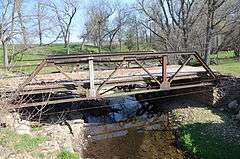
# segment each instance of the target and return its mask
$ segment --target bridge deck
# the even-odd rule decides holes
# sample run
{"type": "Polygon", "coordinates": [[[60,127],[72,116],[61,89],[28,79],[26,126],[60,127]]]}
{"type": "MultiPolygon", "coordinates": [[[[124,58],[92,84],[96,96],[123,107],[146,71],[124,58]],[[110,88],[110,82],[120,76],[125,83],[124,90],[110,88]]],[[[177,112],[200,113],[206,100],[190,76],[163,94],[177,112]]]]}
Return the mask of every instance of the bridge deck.
{"type": "Polygon", "coordinates": [[[30,76],[12,78],[0,80],[1,90],[4,94],[17,108],[26,107],[34,107],[44,105],[50,105],[75,102],[83,100],[89,100],[128,95],[133,95],[143,93],[189,88],[198,87],[212,86],[216,78],[215,74],[211,70],[202,60],[200,56],[195,52],[179,52],[181,53],[174,52],[172,53],[134,53],[114,54],[114,56],[110,54],[105,54],[101,55],[97,54],[89,55],[74,55],[50,57],[40,63],[30,76]],[[179,54],[189,56],[189,58],[181,65],[171,65],[168,61],[168,56],[177,55],[179,54]],[[88,65],[87,69],[81,71],[69,72],[63,70],[61,64],[75,64],[88,65]],[[55,67],[58,71],[57,73],[45,74],[40,74],[40,71],[47,66],[55,67]],[[189,66],[187,65],[192,58],[194,56],[199,63],[198,67],[189,66]],[[110,66],[108,69],[98,68],[94,68],[96,62],[110,66]],[[117,67],[114,69],[109,69],[113,66],[117,67]]]}
{"type": "MultiPolygon", "coordinates": [[[[55,73],[49,74],[37,75],[31,83],[24,89],[27,90],[43,88],[46,88],[45,84],[42,83],[45,83],[54,84],[58,83],[62,85],[65,84],[70,84],[74,81],[78,81],[84,84],[85,83],[89,83],[89,72],[87,71],[82,71],[80,72],[66,73],[73,81],[71,81],[65,76],[61,73],[55,73]]],[[[143,69],[139,68],[130,69],[126,68],[127,69],[120,69],[116,72],[115,76],[111,78],[108,82],[109,83],[120,83],[128,81],[130,82],[133,78],[137,79],[137,77],[139,81],[143,81],[145,77],[146,78],[149,78],[149,76],[143,69]]],[[[201,76],[201,73],[203,73],[206,71],[201,67],[199,67],[185,66],[179,73],[176,77],[176,79],[188,79],[197,78],[201,76]]],[[[23,77],[18,77],[0,80],[1,89],[5,90],[6,91],[13,91],[17,89],[21,83],[22,83],[29,77],[27,76],[23,77]]],[[[100,71],[95,71],[95,83],[96,85],[100,84],[107,79],[108,76],[115,70],[104,70],[100,71]]],[[[157,77],[161,77],[162,75],[162,68],[160,67],[151,67],[146,69],[154,76],[157,77]]],[[[168,65],[167,70],[167,76],[170,77],[181,67],[178,65],[168,65]]],[[[52,87],[46,87],[50,88],[52,87]]]]}

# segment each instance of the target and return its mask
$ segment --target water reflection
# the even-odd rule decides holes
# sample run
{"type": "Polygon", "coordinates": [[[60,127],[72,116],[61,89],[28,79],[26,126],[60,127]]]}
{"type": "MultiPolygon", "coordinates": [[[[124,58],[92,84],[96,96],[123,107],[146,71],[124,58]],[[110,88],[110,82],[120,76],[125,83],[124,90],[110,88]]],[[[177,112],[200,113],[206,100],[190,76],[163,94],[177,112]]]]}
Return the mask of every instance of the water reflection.
{"type": "Polygon", "coordinates": [[[132,96],[126,96],[128,97],[124,97],[114,98],[107,101],[107,105],[111,106],[111,107],[110,111],[106,111],[99,115],[95,115],[95,113],[87,112],[84,113],[84,116],[85,122],[90,123],[113,123],[129,119],[130,118],[135,117],[136,115],[137,110],[141,109],[142,105],[136,99],[136,97],[132,96]]]}
{"type": "Polygon", "coordinates": [[[88,145],[84,152],[84,157],[91,158],[154,158],[180,159],[184,157],[184,153],[176,147],[176,140],[173,132],[168,124],[168,116],[159,110],[160,103],[155,101],[151,102],[139,102],[136,97],[132,96],[115,98],[108,101],[107,104],[111,106],[111,110],[106,110],[101,113],[97,113],[84,112],[84,120],[88,123],[85,129],[86,133],[86,136],[89,136],[88,141],[88,145]]]}

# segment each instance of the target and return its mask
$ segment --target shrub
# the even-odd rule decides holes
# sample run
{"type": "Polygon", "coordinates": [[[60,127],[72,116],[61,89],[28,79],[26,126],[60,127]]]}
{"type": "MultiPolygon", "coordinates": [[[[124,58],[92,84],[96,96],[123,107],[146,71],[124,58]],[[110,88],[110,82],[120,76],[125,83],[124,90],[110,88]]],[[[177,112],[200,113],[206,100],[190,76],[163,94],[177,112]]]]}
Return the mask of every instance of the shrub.
{"type": "Polygon", "coordinates": [[[80,159],[79,155],[77,153],[73,153],[66,150],[63,150],[59,152],[57,156],[57,159],[80,159]]]}

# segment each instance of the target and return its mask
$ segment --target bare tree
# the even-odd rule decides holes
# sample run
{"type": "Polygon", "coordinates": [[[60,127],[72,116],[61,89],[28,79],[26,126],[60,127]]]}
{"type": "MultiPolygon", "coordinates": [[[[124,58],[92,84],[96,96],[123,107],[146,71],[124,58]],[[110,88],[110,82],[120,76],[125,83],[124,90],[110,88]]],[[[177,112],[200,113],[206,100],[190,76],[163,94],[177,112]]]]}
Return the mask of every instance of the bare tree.
{"type": "Polygon", "coordinates": [[[206,11],[206,17],[207,21],[206,26],[206,31],[205,48],[205,58],[204,56],[205,62],[209,64],[210,62],[211,45],[211,41],[213,37],[213,34],[214,28],[222,21],[220,20],[216,22],[215,18],[215,14],[220,7],[221,9],[221,5],[222,7],[226,1],[227,0],[207,0],[206,3],[207,8],[206,11]]]}
{"type": "Polygon", "coordinates": [[[120,29],[116,28],[114,28],[110,31],[111,30],[108,30],[109,19],[114,13],[114,7],[104,0],[102,0],[97,3],[96,2],[94,3],[90,6],[89,7],[87,12],[89,16],[88,17],[86,24],[85,22],[85,27],[86,27],[88,31],[87,31],[89,35],[88,36],[88,40],[93,41],[94,44],[98,46],[98,51],[101,52],[101,50],[102,44],[104,39],[109,33],[115,36],[116,33],[113,33],[120,29]]]}
{"type": "Polygon", "coordinates": [[[154,35],[158,37],[163,46],[163,49],[169,50],[178,50],[182,49],[186,50],[191,48],[189,45],[189,35],[203,9],[199,4],[202,4],[198,1],[192,0],[179,0],[181,1],[175,0],[155,0],[151,1],[143,0],[138,0],[138,10],[146,17],[145,20],[141,22],[143,26],[149,29],[154,35]],[[175,41],[176,38],[179,41],[175,41]],[[150,23],[152,25],[147,25],[150,23]]]}
{"type": "Polygon", "coordinates": [[[0,20],[0,38],[2,46],[3,52],[3,63],[6,68],[10,67],[9,66],[9,58],[8,45],[9,43],[17,33],[16,32],[15,28],[15,24],[17,17],[17,13],[19,13],[19,11],[18,10],[21,2],[16,0],[15,1],[9,0],[0,0],[1,13],[0,20]]]}
{"type": "Polygon", "coordinates": [[[107,34],[109,38],[109,50],[112,51],[112,46],[116,36],[117,36],[117,35],[121,30],[126,23],[127,21],[128,14],[126,9],[119,5],[116,10],[116,16],[110,23],[107,27],[106,35],[107,34]]]}
{"type": "Polygon", "coordinates": [[[36,28],[34,33],[32,34],[35,35],[38,37],[39,44],[40,46],[47,45],[51,44],[57,41],[60,36],[61,32],[60,26],[56,22],[55,18],[56,18],[55,14],[56,13],[51,11],[51,3],[46,1],[41,0],[37,0],[33,9],[32,13],[34,18],[33,27],[36,28]],[[47,40],[47,43],[43,41],[47,40]]]}
{"type": "MultiPolygon", "coordinates": [[[[196,2],[195,0],[182,0],[178,1],[174,0],[167,0],[166,3],[168,7],[167,8],[167,9],[162,9],[164,10],[164,14],[168,14],[166,12],[168,9],[170,17],[172,19],[173,25],[174,30],[176,25],[181,32],[182,37],[182,41],[183,41],[181,49],[188,50],[189,48],[188,44],[189,34],[196,21],[197,21],[199,16],[202,12],[203,11],[203,7],[202,7],[199,9],[200,6],[195,6],[196,2]]],[[[164,8],[164,3],[162,0],[161,3],[162,8],[164,8]]],[[[166,20],[168,26],[169,25],[170,25],[168,21],[170,20],[166,20]]],[[[164,16],[167,17],[167,15],[164,16]]]]}
{"type": "Polygon", "coordinates": [[[78,9],[79,9],[79,4],[77,0],[62,0],[60,4],[55,4],[57,3],[52,2],[52,5],[51,5],[56,15],[57,20],[58,24],[59,25],[61,29],[61,33],[63,37],[65,49],[66,47],[68,50],[68,55],[69,53],[69,47],[71,31],[71,27],[73,22],[73,20],[76,14],[78,9]]]}

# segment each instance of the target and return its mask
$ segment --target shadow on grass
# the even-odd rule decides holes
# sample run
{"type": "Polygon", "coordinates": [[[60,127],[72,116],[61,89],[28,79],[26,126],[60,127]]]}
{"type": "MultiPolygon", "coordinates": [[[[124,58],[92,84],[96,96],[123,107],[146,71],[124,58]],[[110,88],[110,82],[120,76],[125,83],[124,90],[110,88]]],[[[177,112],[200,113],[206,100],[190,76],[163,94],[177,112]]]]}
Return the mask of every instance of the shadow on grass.
{"type": "MultiPolygon", "coordinates": [[[[194,124],[190,124],[183,126],[179,129],[179,140],[184,149],[188,151],[191,155],[197,158],[212,159],[239,159],[240,153],[240,145],[237,141],[233,142],[229,142],[224,140],[221,135],[217,134],[218,133],[214,134],[214,132],[209,132],[209,127],[220,127],[223,125],[221,124],[213,124],[215,123],[203,124],[198,123],[194,124]]],[[[238,139],[236,138],[236,140],[240,140],[238,139]]]]}
{"type": "Polygon", "coordinates": [[[182,148],[188,152],[192,156],[195,158],[214,159],[240,159],[240,126],[238,122],[233,119],[234,114],[230,110],[229,112],[227,107],[230,102],[234,100],[240,100],[239,90],[240,91],[239,83],[240,85],[240,78],[226,78],[221,81],[219,86],[224,95],[214,106],[214,108],[211,108],[211,112],[215,115],[220,117],[222,121],[221,122],[191,123],[182,125],[178,127],[177,133],[179,144],[182,148]],[[224,108],[222,110],[219,108],[224,108]]]}

